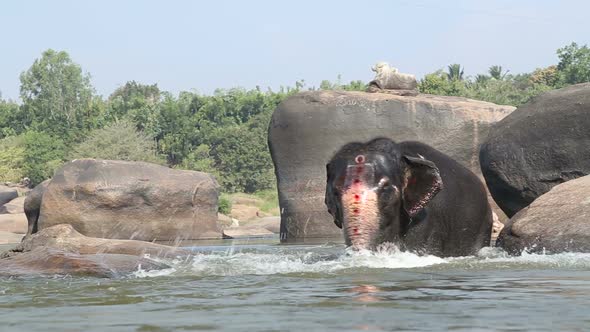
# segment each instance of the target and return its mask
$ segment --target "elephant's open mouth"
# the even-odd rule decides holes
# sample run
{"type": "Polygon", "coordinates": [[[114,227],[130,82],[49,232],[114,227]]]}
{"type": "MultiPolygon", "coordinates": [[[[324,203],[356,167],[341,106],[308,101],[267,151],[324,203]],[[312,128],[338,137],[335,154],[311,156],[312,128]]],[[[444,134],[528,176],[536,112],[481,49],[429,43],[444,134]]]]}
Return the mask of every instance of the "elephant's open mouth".
{"type": "Polygon", "coordinates": [[[346,176],[345,189],[342,195],[343,217],[343,230],[351,245],[355,249],[370,249],[370,248],[379,229],[379,218],[377,188],[372,186],[375,182],[375,166],[370,163],[364,163],[364,156],[361,155],[356,158],[357,164],[348,166],[346,176]]]}

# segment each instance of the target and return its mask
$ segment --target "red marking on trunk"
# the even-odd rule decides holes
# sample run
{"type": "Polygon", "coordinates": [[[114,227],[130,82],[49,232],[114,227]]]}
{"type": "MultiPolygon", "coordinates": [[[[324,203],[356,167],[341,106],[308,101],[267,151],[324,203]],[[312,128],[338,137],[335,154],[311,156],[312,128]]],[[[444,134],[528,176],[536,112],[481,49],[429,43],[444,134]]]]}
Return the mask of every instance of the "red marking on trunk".
{"type": "Polygon", "coordinates": [[[360,195],[359,194],[355,194],[354,197],[356,201],[359,201],[360,199],[360,195]]]}
{"type": "Polygon", "coordinates": [[[354,234],[358,234],[358,228],[354,228],[353,230],[354,234]]]}
{"type": "Polygon", "coordinates": [[[355,179],[354,182],[355,184],[359,184],[361,182],[360,179],[355,179]]]}
{"type": "Polygon", "coordinates": [[[359,209],[357,208],[356,208],[352,211],[356,214],[360,213],[359,212],[359,209]]]}

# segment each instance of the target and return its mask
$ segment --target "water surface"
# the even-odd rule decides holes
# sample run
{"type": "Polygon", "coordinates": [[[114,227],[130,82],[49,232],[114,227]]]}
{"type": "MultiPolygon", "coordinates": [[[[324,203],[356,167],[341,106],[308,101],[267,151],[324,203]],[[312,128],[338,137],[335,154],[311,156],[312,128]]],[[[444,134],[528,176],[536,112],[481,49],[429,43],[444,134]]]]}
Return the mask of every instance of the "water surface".
{"type": "Polygon", "coordinates": [[[528,255],[509,257],[497,250],[486,248],[478,256],[446,259],[430,256],[421,257],[390,248],[378,253],[348,253],[342,244],[328,243],[321,245],[278,245],[273,241],[245,242],[227,242],[191,248],[196,255],[188,260],[165,261],[173,268],[161,271],[138,271],[123,278],[107,279],[60,276],[0,279],[0,331],[395,331],[401,330],[514,331],[590,330],[590,254],[528,255]]]}

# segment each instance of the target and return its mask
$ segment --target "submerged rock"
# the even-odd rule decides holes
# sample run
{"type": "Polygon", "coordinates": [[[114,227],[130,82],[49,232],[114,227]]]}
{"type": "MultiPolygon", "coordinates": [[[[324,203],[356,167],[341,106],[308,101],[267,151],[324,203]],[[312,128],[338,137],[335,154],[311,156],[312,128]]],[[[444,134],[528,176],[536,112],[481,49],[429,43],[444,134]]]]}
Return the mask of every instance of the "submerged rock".
{"type": "Polygon", "coordinates": [[[509,221],[499,237],[497,245],[503,248],[511,254],[520,254],[524,249],[528,252],[590,252],[590,176],[585,176],[556,186],[546,193],[535,200],[532,204],[520,211],[509,221]]]}
{"type": "Polygon", "coordinates": [[[56,274],[65,275],[104,277],[116,277],[136,271],[140,268],[144,270],[154,270],[167,268],[170,266],[149,259],[131,255],[119,254],[92,254],[84,255],[47,248],[41,247],[28,252],[1,259],[0,275],[9,276],[52,275],[56,274]]]}
{"type": "Polygon", "coordinates": [[[150,258],[165,258],[188,257],[191,253],[187,250],[148,242],[132,240],[118,240],[87,237],[79,233],[70,225],[62,224],[45,229],[28,236],[19,244],[15,248],[0,254],[0,275],[58,274],[89,275],[103,277],[110,277],[135,271],[140,267],[145,270],[149,270],[167,268],[167,265],[153,260],[150,258]]]}
{"type": "Polygon", "coordinates": [[[480,152],[480,160],[483,174],[488,187],[494,199],[506,214],[511,217],[556,185],[585,175],[590,174],[590,103],[590,82],[544,93],[516,110],[493,127],[480,152]]]}
{"type": "MultiPolygon", "coordinates": [[[[148,163],[140,162],[82,159],[67,163],[57,171],[42,195],[37,223],[38,230],[64,223],[71,224],[76,230],[85,235],[94,237],[118,239],[135,239],[149,241],[167,241],[221,238],[221,234],[217,226],[217,211],[218,185],[213,177],[207,173],[179,170],[148,163]]],[[[35,219],[36,198],[32,198],[25,206],[31,221],[35,219]]]]}
{"type": "Polygon", "coordinates": [[[388,137],[396,141],[418,140],[425,143],[452,157],[475,173],[481,176],[478,158],[480,144],[486,139],[490,126],[511,113],[515,108],[457,97],[446,97],[429,95],[407,96],[396,96],[391,94],[335,91],[315,91],[299,93],[286,99],[274,111],[269,128],[269,144],[277,178],[281,211],[281,240],[340,235],[342,231],[336,227],[324,204],[324,195],[326,179],[326,164],[337,150],[345,144],[354,141],[366,141],[378,136],[388,137]]]}

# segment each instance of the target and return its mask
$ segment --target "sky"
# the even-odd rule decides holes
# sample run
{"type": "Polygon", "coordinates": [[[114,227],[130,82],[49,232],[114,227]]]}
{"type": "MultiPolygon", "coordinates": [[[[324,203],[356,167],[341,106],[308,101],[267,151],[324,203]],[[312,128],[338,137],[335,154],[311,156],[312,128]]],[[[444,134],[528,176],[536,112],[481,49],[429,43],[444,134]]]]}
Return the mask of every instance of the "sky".
{"type": "Polygon", "coordinates": [[[574,41],[581,45],[590,43],[590,25],[586,16],[590,11],[590,0],[539,0],[449,1],[423,0],[321,1],[317,0],[277,1],[179,1],[90,0],[80,1],[20,1],[3,1],[0,7],[0,91],[4,99],[19,100],[19,77],[45,49],[63,50],[92,77],[91,82],[98,94],[107,97],[117,88],[132,80],[146,84],[158,83],[159,89],[176,93],[188,90],[210,95],[217,88],[256,87],[277,89],[281,86],[294,86],[296,81],[304,79],[307,87],[317,86],[325,79],[335,81],[340,74],[343,82],[357,80],[370,81],[374,75],[369,68],[378,61],[385,61],[407,73],[415,74],[418,78],[456,62],[464,67],[466,75],[484,74],[491,65],[500,65],[514,73],[522,73],[557,63],[556,50],[574,41]]]}

